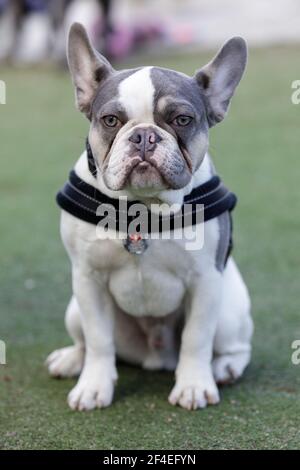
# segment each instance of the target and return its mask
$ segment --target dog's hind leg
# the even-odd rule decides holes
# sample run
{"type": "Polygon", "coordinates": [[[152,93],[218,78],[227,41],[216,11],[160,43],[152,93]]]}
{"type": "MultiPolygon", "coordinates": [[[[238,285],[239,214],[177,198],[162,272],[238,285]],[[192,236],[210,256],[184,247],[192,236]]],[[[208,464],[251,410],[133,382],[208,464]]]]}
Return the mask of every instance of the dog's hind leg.
{"type": "Polygon", "coordinates": [[[66,311],[65,320],[66,328],[69,334],[74,341],[74,345],[56,350],[49,355],[46,361],[49,373],[55,377],[71,377],[79,375],[83,366],[84,356],[84,338],[81,325],[79,306],[75,297],[73,296],[70,301],[66,311]]]}
{"type": "Polygon", "coordinates": [[[251,340],[253,329],[253,325],[250,313],[250,301],[247,289],[237,268],[233,260],[230,258],[224,271],[224,278],[223,297],[214,344],[214,358],[212,363],[214,378],[218,384],[224,384],[233,382],[240,377],[250,360],[251,354],[251,340]]]}

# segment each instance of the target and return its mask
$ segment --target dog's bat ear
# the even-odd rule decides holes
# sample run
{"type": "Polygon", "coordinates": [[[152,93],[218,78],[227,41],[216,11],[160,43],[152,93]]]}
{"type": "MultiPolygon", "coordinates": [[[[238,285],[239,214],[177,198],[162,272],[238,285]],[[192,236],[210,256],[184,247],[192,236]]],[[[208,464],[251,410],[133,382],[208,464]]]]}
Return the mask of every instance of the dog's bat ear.
{"type": "Polygon", "coordinates": [[[68,63],[75,89],[76,102],[78,109],[84,113],[90,120],[91,116],[91,107],[98,88],[102,81],[106,79],[108,75],[113,73],[114,71],[108,60],[95,50],[91,44],[85,28],[79,23],[74,23],[70,29],[68,40],[67,51],[68,63]]]}
{"type": "Polygon", "coordinates": [[[247,46],[245,40],[239,37],[234,37],[224,44],[213,60],[201,69],[195,73],[195,78],[204,96],[207,109],[207,114],[208,122],[210,127],[223,120],[229,107],[230,101],[236,88],[240,81],[244,72],[247,60],[247,46]]]}

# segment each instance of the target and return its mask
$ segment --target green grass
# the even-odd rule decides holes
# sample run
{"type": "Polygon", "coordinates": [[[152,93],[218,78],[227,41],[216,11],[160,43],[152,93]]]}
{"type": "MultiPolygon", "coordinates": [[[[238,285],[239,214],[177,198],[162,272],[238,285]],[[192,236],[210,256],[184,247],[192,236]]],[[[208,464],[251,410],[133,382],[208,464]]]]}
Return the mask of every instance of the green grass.
{"type": "MultiPolygon", "coordinates": [[[[241,85],[226,121],[211,131],[211,152],[226,184],[239,195],[239,205],[235,212],[235,255],[251,291],[255,326],[253,359],[243,379],[237,385],[221,389],[221,405],[194,412],[173,408],[166,401],[173,382],[172,373],[150,373],[123,365],[118,366],[120,377],[113,406],[107,409],[81,414],[68,409],[65,399],[75,380],[53,380],[47,374],[42,362],[50,351],[70,343],[63,324],[64,310],[70,295],[70,266],[59,237],[59,211],[54,202],[54,196],[83,147],[88,125],[73,107],[73,91],[67,74],[44,69],[36,70],[0,70],[0,78],[7,82],[7,106],[0,106],[0,134],[1,156],[0,187],[1,243],[0,247],[1,325],[0,336],[7,344],[7,366],[0,366],[0,447],[4,449],[139,449],[181,449],[300,448],[300,368],[291,364],[291,342],[300,337],[299,286],[299,265],[300,202],[298,193],[300,168],[299,147],[299,128],[300,106],[292,106],[290,99],[292,81],[300,78],[299,51],[292,48],[255,51],[251,53],[247,74],[241,85]]],[[[202,54],[158,60],[160,64],[190,73],[207,59],[202,54]]]]}

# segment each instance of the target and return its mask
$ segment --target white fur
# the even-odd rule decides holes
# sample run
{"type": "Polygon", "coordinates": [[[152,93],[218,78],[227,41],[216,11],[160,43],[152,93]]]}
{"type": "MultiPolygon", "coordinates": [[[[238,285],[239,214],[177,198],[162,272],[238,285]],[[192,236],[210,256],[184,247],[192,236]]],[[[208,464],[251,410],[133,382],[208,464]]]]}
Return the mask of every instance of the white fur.
{"type": "Polygon", "coordinates": [[[129,119],[135,119],[141,122],[153,122],[153,102],[155,90],[151,79],[150,74],[152,67],[145,67],[131,75],[120,83],[119,88],[119,100],[126,110],[129,119]]]}

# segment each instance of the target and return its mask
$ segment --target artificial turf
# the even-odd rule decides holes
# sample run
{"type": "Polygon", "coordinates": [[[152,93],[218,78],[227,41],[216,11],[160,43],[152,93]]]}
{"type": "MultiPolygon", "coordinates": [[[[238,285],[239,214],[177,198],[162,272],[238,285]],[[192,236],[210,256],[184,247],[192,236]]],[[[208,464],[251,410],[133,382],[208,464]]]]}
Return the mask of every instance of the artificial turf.
{"type": "MultiPolygon", "coordinates": [[[[299,144],[300,106],[291,105],[291,81],[299,78],[299,50],[295,48],[275,48],[251,51],[247,72],[234,99],[228,118],[211,132],[211,153],[220,173],[228,186],[239,195],[239,203],[234,215],[235,255],[251,292],[255,325],[252,362],[242,380],[235,385],[221,389],[221,404],[201,411],[190,412],[170,406],[166,399],[174,381],[171,373],[154,373],[123,365],[119,366],[119,380],[113,405],[109,408],[86,413],[73,412],[67,406],[65,397],[76,381],[50,379],[43,364],[45,357],[54,349],[70,344],[63,322],[64,310],[70,295],[70,266],[59,237],[59,211],[54,202],[54,196],[83,147],[88,124],[74,109],[72,87],[67,74],[46,68],[27,70],[0,69],[0,78],[7,84],[7,105],[0,105],[0,224],[0,296],[0,338],[7,344],[7,366],[0,366],[0,449],[227,449],[300,448],[300,367],[291,363],[291,342],[300,337],[299,284],[300,251],[299,246],[300,221],[299,177],[300,171],[299,144]]],[[[208,58],[194,52],[190,55],[144,60],[191,73],[208,58]]]]}

